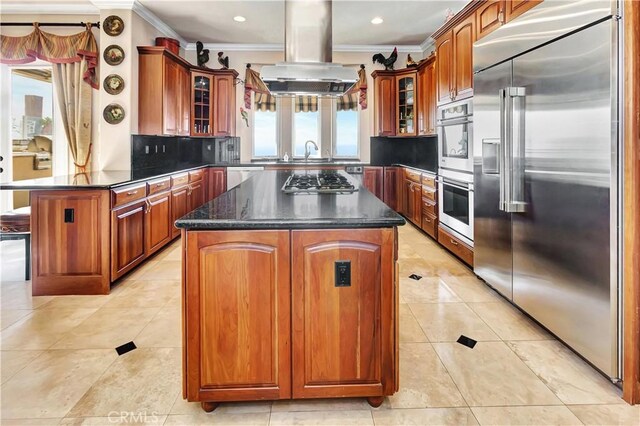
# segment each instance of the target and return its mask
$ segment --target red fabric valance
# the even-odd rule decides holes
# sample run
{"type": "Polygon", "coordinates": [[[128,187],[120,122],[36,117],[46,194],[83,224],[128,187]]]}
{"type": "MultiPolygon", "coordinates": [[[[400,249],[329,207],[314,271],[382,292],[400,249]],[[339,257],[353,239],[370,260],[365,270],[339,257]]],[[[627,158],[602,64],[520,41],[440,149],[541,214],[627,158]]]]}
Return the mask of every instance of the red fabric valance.
{"type": "Polygon", "coordinates": [[[9,64],[24,64],[32,62],[38,59],[53,63],[71,63],[86,60],[87,66],[82,79],[96,89],[99,87],[97,79],[96,67],[98,62],[98,47],[89,22],[85,32],[64,36],[43,32],[34,22],[34,31],[26,36],[12,36],[0,35],[0,63],[9,64]]]}

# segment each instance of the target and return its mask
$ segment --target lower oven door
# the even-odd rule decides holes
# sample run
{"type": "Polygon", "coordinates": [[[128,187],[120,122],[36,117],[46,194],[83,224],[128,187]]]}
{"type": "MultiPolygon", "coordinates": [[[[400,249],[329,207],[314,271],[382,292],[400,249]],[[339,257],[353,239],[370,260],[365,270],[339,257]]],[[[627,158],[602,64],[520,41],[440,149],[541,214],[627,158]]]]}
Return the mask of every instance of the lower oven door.
{"type": "Polygon", "coordinates": [[[465,182],[456,182],[448,180],[444,178],[440,178],[439,185],[439,222],[459,234],[464,241],[473,246],[473,226],[474,220],[473,215],[474,197],[473,186],[465,182]]]}

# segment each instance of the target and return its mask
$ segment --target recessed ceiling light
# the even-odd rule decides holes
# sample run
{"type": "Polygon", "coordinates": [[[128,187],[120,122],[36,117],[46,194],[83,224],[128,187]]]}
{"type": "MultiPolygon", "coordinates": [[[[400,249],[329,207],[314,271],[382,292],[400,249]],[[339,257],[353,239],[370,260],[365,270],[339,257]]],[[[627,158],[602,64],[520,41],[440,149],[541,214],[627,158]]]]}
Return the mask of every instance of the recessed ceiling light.
{"type": "Polygon", "coordinates": [[[234,19],[234,21],[239,22],[245,22],[246,20],[246,18],[242,16],[236,16],[232,19],[234,19]]]}
{"type": "Polygon", "coordinates": [[[374,17],[371,21],[372,24],[376,25],[380,24],[384,22],[382,18],[380,17],[374,17]]]}

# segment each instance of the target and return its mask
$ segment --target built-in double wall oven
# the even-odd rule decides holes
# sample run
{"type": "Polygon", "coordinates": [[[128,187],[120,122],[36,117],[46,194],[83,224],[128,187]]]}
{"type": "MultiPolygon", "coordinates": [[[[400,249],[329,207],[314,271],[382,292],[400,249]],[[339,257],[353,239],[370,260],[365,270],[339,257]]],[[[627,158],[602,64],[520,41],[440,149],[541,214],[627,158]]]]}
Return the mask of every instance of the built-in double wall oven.
{"type": "Polygon", "coordinates": [[[440,106],[437,112],[439,174],[438,180],[439,190],[439,223],[469,245],[473,246],[473,220],[474,198],[473,175],[473,151],[472,147],[473,135],[473,113],[472,98],[440,106]]]}

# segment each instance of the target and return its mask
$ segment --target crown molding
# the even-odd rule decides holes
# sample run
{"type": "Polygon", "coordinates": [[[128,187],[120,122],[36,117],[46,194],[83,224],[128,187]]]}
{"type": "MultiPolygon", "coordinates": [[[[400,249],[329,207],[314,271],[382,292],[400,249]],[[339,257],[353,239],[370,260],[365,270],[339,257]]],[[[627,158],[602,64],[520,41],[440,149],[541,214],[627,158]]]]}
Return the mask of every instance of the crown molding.
{"type": "Polygon", "coordinates": [[[107,9],[105,10],[114,9],[112,10],[123,9],[130,10],[134,8],[134,3],[136,3],[136,0],[90,0],[92,4],[93,4],[99,9],[107,9]]]}
{"type": "Polygon", "coordinates": [[[31,3],[11,2],[1,1],[0,10],[3,15],[20,14],[54,14],[89,15],[95,15],[99,14],[99,9],[93,5],[85,4],[66,3],[62,2],[54,3],[41,3],[37,4],[31,3]]]}
{"type": "Polygon", "coordinates": [[[181,46],[186,49],[189,43],[172,28],[163,21],[156,15],[136,0],[134,0],[132,10],[167,37],[173,38],[179,41],[181,46]]]}
{"type": "Polygon", "coordinates": [[[427,37],[419,46],[421,51],[428,54],[429,53],[434,50],[435,50],[435,41],[432,37],[427,37]]]}
{"type": "MultiPolygon", "coordinates": [[[[423,51],[420,45],[402,45],[398,46],[390,45],[333,45],[333,52],[354,52],[373,53],[389,51],[390,53],[396,46],[399,53],[414,53],[423,51]]],[[[204,48],[213,51],[243,51],[266,52],[280,52],[284,51],[284,44],[251,44],[229,43],[203,43],[204,48]]],[[[184,50],[196,50],[196,43],[187,43],[184,50]]]]}

